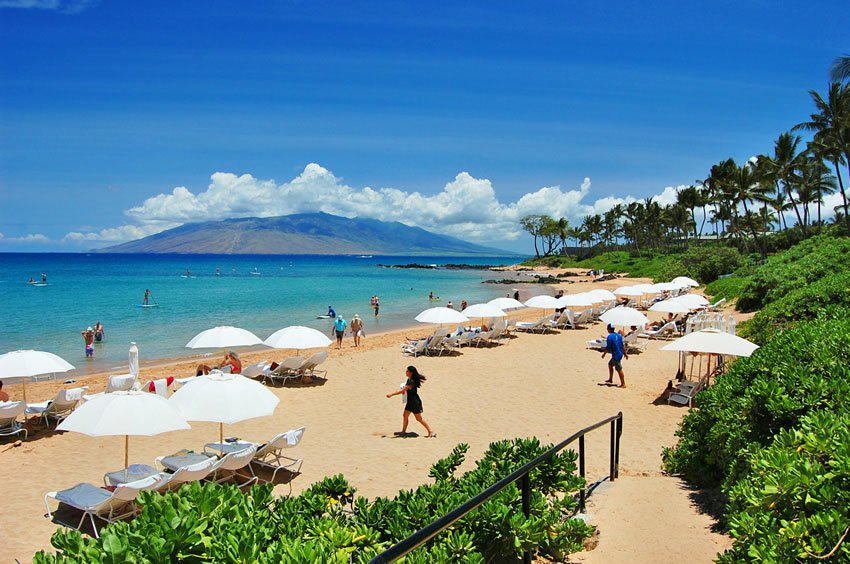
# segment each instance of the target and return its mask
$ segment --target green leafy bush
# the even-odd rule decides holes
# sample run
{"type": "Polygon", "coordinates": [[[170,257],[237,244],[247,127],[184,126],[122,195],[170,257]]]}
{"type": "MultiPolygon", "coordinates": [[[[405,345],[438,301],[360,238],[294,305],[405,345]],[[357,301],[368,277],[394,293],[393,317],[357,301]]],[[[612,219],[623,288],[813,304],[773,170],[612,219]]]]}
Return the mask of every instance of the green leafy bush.
{"type": "Polygon", "coordinates": [[[779,431],[796,427],[801,417],[818,410],[850,412],[850,366],[847,362],[847,336],[850,332],[850,318],[832,321],[821,320],[800,324],[797,328],[779,334],[750,357],[737,360],[725,375],[719,377],[714,385],[699,394],[696,399],[697,408],[685,416],[677,433],[679,440],[677,447],[663,451],[664,465],[669,472],[683,475],[694,484],[711,486],[723,483],[732,485],[749,471],[749,456],[754,448],[767,445],[779,431]]]}
{"type": "MultiPolygon", "coordinates": [[[[263,563],[364,562],[470,499],[515,469],[551,448],[532,438],[493,443],[474,469],[457,476],[457,468],[463,463],[469,445],[459,444],[448,457],[434,464],[430,473],[436,483],[400,493],[394,498],[355,498],[355,489],[341,476],[328,477],[297,496],[274,499],[269,486],[254,487],[245,495],[233,486],[191,484],[174,493],[161,494],[144,492],[139,496],[144,507],[140,516],[130,522],[118,522],[102,529],[100,539],[84,537],[77,531],[57,531],[51,540],[57,554],[38,553],[33,560],[38,563],[67,562],[166,562],[173,561],[258,562],[263,563]]],[[[572,495],[586,484],[576,474],[576,453],[569,451],[560,453],[531,473],[533,488],[530,517],[523,516],[518,488],[510,486],[408,557],[407,562],[481,562],[516,558],[527,548],[549,559],[558,559],[582,549],[582,542],[594,529],[582,521],[570,518],[576,503],[572,495]]]]}
{"type": "Polygon", "coordinates": [[[737,299],[740,295],[744,287],[749,283],[750,275],[743,275],[738,273],[741,269],[739,271],[727,277],[718,279],[706,285],[705,289],[705,293],[715,299],[725,298],[728,302],[737,299]]]}
{"type": "Polygon", "coordinates": [[[752,278],[741,291],[737,304],[738,309],[742,311],[755,311],[781,298],[793,290],[814,282],[829,275],[850,269],[850,239],[843,237],[835,237],[827,235],[822,235],[808,239],[782,253],[769,258],[766,264],[757,269],[752,278]]]}
{"type": "MultiPolygon", "coordinates": [[[[780,432],[770,446],[756,451],[750,462],[750,476],[731,488],[729,527],[735,541],[733,548],[719,558],[718,562],[725,564],[744,562],[814,562],[820,560],[812,556],[825,556],[835,548],[850,524],[850,415],[822,412],[803,417],[798,428],[780,432]]],[[[836,562],[850,562],[850,542],[844,542],[829,561],[836,562]]]]}
{"type": "Polygon", "coordinates": [[[736,248],[720,245],[707,245],[692,248],[682,253],[670,256],[661,271],[653,277],[658,281],[668,281],[678,276],[689,276],[704,284],[717,280],[720,275],[733,272],[743,264],[744,258],[736,248]]]}
{"type": "Polygon", "coordinates": [[[848,318],[850,313],[850,272],[843,272],[829,275],[813,283],[795,289],[784,296],[768,304],[750,320],[741,326],[740,335],[759,344],[767,343],[778,332],[794,326],[802,321],[818,318],[848,318]]]}

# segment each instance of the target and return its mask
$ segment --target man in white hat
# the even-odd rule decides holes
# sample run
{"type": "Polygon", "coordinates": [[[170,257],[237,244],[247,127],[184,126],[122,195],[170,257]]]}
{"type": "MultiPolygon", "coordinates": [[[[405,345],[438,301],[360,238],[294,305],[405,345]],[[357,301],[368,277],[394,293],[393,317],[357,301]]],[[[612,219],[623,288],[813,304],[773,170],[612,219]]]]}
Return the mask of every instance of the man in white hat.
{"type": "Polygon", "coordinates": [[[354,341],[355,347],[359,347],[361,338],[363,335],[363,323],[359,315],[360,314],[355,314],[352,319],[350,325],[350,331],[352,335],[354,341]]]}
{"type": "Polygon", "coordinates": [[[80,331],[83,337],[85,342],[85,352],[87,359],[92,359],[94,354],[94,349],[93,345],[95,334],[93,329],[90,325],[86,330],[80,331]]]}

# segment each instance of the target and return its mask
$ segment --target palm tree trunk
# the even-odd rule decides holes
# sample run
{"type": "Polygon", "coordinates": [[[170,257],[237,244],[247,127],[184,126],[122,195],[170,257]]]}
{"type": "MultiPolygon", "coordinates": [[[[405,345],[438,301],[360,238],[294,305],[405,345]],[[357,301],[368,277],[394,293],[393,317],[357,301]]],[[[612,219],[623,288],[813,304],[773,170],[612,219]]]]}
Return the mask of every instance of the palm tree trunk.
{"type": "MultiPolygon", "coordinates": [[[[845,189],[838,164],[837,158],[833,163],[835,169],[841,195],[842,196],[844,213],[846,226],[849,234],[850,234],[850,214],[848,214],[848,201],[845,189]]],[[[848,169],[850,169],[850,163],[848,163],[848,169]]]]}
{"type": "Polygon", "coordinates": [[[801,217],[797,203],[793,195],[793,190],[786,190],[786,191],[793,206],[794,211],[798,221],[798,225],[800,225],[804,236],[807,236],[807,231],[805,223],[801,217]]]}

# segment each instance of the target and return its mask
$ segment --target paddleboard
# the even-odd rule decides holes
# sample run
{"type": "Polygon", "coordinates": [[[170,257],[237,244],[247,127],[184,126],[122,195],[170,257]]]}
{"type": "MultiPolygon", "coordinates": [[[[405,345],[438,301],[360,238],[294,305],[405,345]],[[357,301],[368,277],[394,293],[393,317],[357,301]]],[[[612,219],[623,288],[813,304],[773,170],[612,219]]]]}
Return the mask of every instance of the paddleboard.
{"type": "Polygon", "coordinates": [[[159,304],[136,304],[136,307],[145,308],[155,308],[159,307],[159,304]]]}
{"type": "Polygon", "coordinates": [[[259,272],[249,272],[249,274],[253,275],[257,275],[258,276],[262,274],[259,272]]]}
{"type": "Polygon", "coordinates": [[[31,284],[33,286],[40,287],[44,287],[49,285],[49,283],[43,282],[36,282],[31,284]]]}
{"type": "Polygon", "coordinates": [[[184,278],[196,278],[196,276],[192,275],[193,276],[182,275],[179,277],[184,278]]]}
{"type": "Polygon", "coordinates": [[[321,315],[317,316],[317,319],[330,319],[332,318],[328,315],[321,315]]]}

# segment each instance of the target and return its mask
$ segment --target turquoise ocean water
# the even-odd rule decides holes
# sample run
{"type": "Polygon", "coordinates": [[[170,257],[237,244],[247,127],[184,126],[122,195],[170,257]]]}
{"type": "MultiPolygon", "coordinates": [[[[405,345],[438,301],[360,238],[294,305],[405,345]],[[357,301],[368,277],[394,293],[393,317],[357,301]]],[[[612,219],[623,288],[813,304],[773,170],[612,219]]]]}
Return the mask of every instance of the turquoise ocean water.
{"type": "Polygon", "coordinates": [[[510,264],[518,261],[517,257],[382,257],[326,256],[34,254],[0,253],[0,306],[3,312],[3,328],[0,332],[0,353],[29,348],[54,352],[76,366],[78,374],[126,368],[129,342],[137,342],[142,362],[205,352],[186,349],[185,344],[198,332],[219,325],[233,325],[250,330],[263,339],[284,326],[306,325],[329,333],[329,321],[315,318],[326,313],[329,304],[349,320],[356,312],[364,319],[366,334],[415,325],[414,316],[425,308],[465,299],[471,304],[505,295],[506,286],[480,283],[485,279],[502,278],[501,274],[485,270],[405,269],[380,268],[376,264],[447,264],[510,264]],[[95,345],[95,360],[86,360],[80,331],[100,320],[105,327],[105,341],[95,345]],[[145,288],[149,288],[159,308],[140,309],[145,288]],[[376,293],[380,298],[380,316],[374,318],[369,299],[376,293]],[[48,274],[48,287],[28,285],[30,276],[39,281],[41,272],[48,274]],[[441,297],[440,302],[428,302],[428,292],[441,297]]]}

